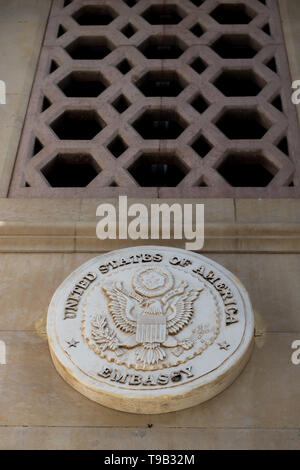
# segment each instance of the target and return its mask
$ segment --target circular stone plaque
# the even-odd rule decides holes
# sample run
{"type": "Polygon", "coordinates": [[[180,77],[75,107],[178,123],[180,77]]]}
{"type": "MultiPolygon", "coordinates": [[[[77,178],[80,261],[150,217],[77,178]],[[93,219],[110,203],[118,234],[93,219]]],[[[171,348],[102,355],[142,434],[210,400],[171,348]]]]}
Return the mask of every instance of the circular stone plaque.
{"type": "Polygon", "coordinates": [[[47,326],[50,351],[57,370],[68,383],[85,396],[103,405],[123,411],[148,414],[168,412],[189,407],[207,400],[225,389],[239,375],[250,355],[254,332],[254,322],[251,306],[246,290],[235,276],[213,261],[198,254],[179,249],[155,246],[145,246],[125,249],[108,253],[92,259],[73,272],[60,286],[53,297],[49,309],[47,326]]]}

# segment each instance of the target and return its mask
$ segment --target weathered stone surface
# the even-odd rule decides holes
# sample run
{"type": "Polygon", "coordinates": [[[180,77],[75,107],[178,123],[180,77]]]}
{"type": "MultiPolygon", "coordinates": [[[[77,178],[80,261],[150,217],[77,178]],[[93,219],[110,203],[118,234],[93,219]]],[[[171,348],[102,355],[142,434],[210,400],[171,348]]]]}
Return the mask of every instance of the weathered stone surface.
{"type": "Polygon", "coordinates": [[[291,363],[291,343],[299,337],[294,333],[267,333],[262,341],[256,342],[253,354],[245,370],[229,388],[211,400],[190,409],[159,415],[141,415],[119,412],[100,405],[89,400],[70,387],[57,373],[52,363],[46,339],[42,339],[33,332],[1,332],[1,339],[7,343],[7,366],[1,366],[0,426],[95,427],[146,427],[149,423],[158,428],[189,428],[205,428],[282,429],[291,430],[299,428],[300,418],[299,390],[300,384],[300,377],[296,366],[291,363]]]}

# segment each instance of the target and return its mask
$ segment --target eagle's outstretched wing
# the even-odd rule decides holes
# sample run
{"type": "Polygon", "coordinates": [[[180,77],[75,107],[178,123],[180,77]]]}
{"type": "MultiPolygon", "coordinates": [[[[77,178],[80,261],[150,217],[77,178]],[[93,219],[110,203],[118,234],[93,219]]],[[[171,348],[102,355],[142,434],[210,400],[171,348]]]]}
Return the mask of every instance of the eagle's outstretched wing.
{"type": "Polygon", "coordinates": [[[138,303],[136,299],[129,295],[122,287],[122,285],[117,285],[110,290],[103,286],[102,288],[109,300],[108,307],[111,315],[117,327],[123,331],[123,332],[132,334],[136,332],[136,322],[130,313],[138,303]]]}
{"type": "Polygon", "coordinates": [[[192,317],[194,312],[193,309],[194,303],[199,296],[203,289],[198,290],[190,290],[182,294],[171,304],[169,308],[171,312],[167,317],[167,326],[169,334],[177,334],[182,328],[188,324],[192,317]]]}

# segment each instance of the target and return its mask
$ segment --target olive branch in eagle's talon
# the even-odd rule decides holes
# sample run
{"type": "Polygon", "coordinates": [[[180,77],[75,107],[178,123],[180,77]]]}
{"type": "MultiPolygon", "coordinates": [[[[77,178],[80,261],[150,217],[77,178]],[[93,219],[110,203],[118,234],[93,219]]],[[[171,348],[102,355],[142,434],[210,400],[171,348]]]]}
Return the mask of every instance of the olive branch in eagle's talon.
{"type": "Polygon", "coordinates": [[[97,315],[91,323],[93,328],[91,333],[93,339],[98,346],[102,353],[108,349],[114,352],[119,356],[123,355],[123,351],[120,347],[120,342],[115,331],[110,328],[108,324],[107,320],[105,316],[97,315]]]}
{"type": "Polygon", "coordinates": [[[195,344],[198,341],[204,342],[203,337],[205,334],[209,333],[210,330],[209,325],[199,325],[198,327],[193,330],[192,335],[188,338],[185,339],[177,345],[178,346],[174,349],[173,354],[178,357],[182,354],[183,350],[190,350],[195,344]]]}

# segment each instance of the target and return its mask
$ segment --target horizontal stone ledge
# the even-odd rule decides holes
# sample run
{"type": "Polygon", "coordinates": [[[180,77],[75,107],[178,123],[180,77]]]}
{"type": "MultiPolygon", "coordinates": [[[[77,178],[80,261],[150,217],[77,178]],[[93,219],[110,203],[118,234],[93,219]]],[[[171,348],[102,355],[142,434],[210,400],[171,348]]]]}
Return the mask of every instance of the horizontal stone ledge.
{"type": "MultiPolygon", "coordinates": [[[[161,238],[157,240],[128,240],[99,240],[96,236],[96,222],[92,223],[81,222],[37,224],[14,222],[8,222],[0,225],[0,252],[58,252],[62,251],[91,252],[104,252],[124,247],[151,244],[185,247],[186,240],[174,240],[171,229],[171,240],[161,238]]],[[[205,228],[205,242],[202,252],[212,251],[255,252],[300,252],[300,224],[239,224],[235,223],[229,224],[216,224],[206,223],[205,228]]]]}
{"type": "Polygon", "coordinates": [[[121,422],[119,427],[109,429],[105,427],[50,427],[46,426],[36,427],[0,427],[0,450],[104,450],[108,449],[125,450],[131,449],[142,450],[178,450],[178,448],[186,450],[234,450],[238,449],[293,450],[300,449],[299,434],[299,429],[262,429],[240,428],[233,429],[227,428],[212,429],[206,428],[190,428],[174,427],[163,429],[158,427],[147,429],[147,427],[135,428],[122,427],[121,422]]]}

